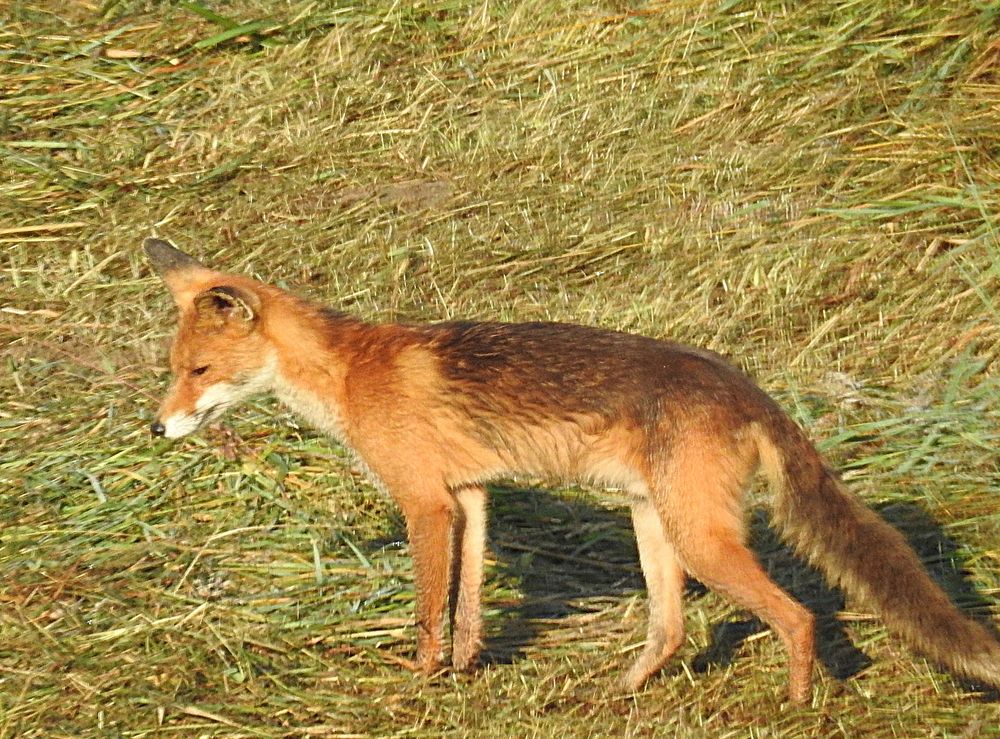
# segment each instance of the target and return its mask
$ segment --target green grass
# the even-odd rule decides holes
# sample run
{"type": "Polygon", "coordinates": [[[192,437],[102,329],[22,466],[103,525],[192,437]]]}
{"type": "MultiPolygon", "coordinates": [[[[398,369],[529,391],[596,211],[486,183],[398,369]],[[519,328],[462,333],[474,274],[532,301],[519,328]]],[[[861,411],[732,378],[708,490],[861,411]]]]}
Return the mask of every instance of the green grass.
{"type": "Polygon", "coordinates": [[[146,430],[166,381],[165,352],[173,321],[168,298],[139,255],[141,239],[155,232],[219,268],[248,272],[374,320],[469,318],[569,320],[666,336],[717,349],[754,374],[808,430],[857,491],[901,527],[961,604],[995,623],[1000,613],[1000,467],[1000,303],[1000,141],[1000,6],[990,3],[577,3],[546,0],[488,3],[195,2],[18,0],[0,25],[0,736],[163,735],[316,736],[991,736],[1000,722],[997,704],[980,702],[818,582],[774,543],[755,504],[752,531],[762,558],[785,585],[821,613],[825,659],[810,706],[784,707],[785,656],[772,634],[730,625],[746,617],[712,593],[689,593],[687,644],[667,672],[636,697],[623,694],[615,683],[644,636],[644,605],[624,499],[614,492],[497,490],[486,596],[489,664],[473,676],[412,677],[399,663],[413,654],[411,570],[398,511],[368,484],[342,451],[265,400],[232,414],[224,425],[177,444],[152,442],[146,430]]]}

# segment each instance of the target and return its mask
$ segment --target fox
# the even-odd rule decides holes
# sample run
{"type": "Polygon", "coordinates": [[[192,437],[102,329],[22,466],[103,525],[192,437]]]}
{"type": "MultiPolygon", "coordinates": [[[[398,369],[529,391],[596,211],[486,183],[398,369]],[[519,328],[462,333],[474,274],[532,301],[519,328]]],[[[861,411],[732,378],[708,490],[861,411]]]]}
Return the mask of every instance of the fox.
{"type": "Polygon", "coordinates": [[[760,618],[780,638],[788,657],[787,699],[800,705],[811,698],[814,663],[814,615],[772,581],[746,543],[744,497],[759,468],[769,485],[773,520],[784,540],[839,588],[871,608],[911,646],[960,676],[1000,687],[1000,645],[987,626],[963,614],[934,582],[902,535],[848,490],[795,421],[746,375],[713,351],[624,332],[553,322],[370,323],[246,276],[215,271],[161,238],[147,238],[143,245],[150,265],[168,289],[178,311],[178,325],[170,350],[171,383],[150,427],[152,435],[176,439],[197,431],[249,396],[270,393],[294,413],[353,452],[377,486],[389,494],[403,513],[415,579],[416,670],[432,675],[446,666],[445,617],[450,623],[450,669],[473,670],[484,642],[481,606],[489,483],[518,476],[582,482],[626,491],[649,605],[645,644],[622,678],[626,690],[639,691],[678,651],[684,636],[682,600],[688,575],[760,618]]]}

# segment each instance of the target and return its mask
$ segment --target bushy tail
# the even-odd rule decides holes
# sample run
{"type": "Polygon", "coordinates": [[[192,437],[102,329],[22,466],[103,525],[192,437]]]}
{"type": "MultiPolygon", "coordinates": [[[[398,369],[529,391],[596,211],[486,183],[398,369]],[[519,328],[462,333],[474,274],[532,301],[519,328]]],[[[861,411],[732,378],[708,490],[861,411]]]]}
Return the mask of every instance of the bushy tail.
{"type": "Polygon", "coordinates": [[[900,533],[848,491],[822,461],[817,451],[790,419],[776,414],[771,420],[772,428],[762,435],[759,443],[762,467],[775,492],[774,518],[784,537],[834,584],[875,610],[890,628],[902,636],[909,644],[958,674],[1000,689],[1000,645],[984,626],[963,615],[930,577],[918,557],[900,533]]]}

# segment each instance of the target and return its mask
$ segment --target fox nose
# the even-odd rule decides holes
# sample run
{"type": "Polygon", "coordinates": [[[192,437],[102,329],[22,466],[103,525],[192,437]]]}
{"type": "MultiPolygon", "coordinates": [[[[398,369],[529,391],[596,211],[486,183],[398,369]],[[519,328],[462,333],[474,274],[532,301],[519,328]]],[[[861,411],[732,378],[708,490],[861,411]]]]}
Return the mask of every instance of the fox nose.
{"type": "Polygon", "coordinates": [[[150,426],[150,431],[152,435],[157,436],[163,436],[165,433],[165,428],[163,424],[158,420],[153,422],[150,426]]]}

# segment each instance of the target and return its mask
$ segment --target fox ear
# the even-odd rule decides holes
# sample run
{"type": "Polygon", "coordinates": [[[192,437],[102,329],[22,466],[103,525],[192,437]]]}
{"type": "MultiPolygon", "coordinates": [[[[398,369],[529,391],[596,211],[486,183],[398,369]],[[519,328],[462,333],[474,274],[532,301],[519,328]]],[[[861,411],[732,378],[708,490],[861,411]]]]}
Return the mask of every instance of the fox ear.
{"type": "Polygon", "coordinates": [[[212,272],[192,257],[182,252],[166,241],[155,238],[148,238],[142,243],[151,267],[162,280],[172,296],[175,304],[181,309],[188,304],[192,296],[204,283],[201,279],[212,272]]]}
{"type": "Polygon", "coordinates": [[[157,238],[148,238],[143,241],[143,246],[151,266],[157,274],[164,278],[171,273],[178,271],[184,271],[204,268],[197,260],[181,251],[168,242],[157,238]]]}
{"type": "Polygon", "coordinates": [[[237,324],[249,328],[258,316],[260,305],[260,298],[252,291],[232,286],[217,286],[206,290],[195,296],[193,303],[199,322],[208,326],[219,328],[227,324],[237,324]]]}

